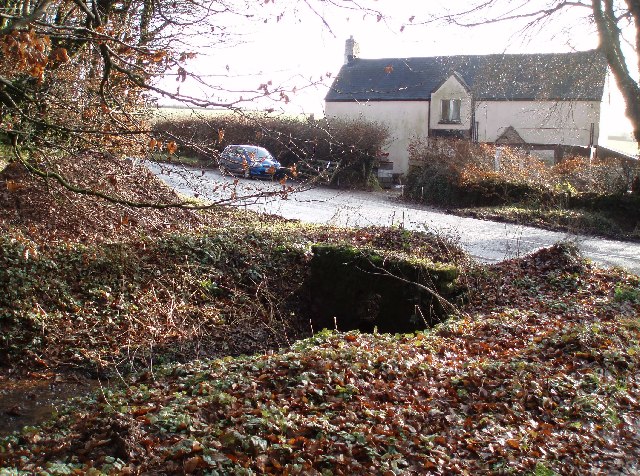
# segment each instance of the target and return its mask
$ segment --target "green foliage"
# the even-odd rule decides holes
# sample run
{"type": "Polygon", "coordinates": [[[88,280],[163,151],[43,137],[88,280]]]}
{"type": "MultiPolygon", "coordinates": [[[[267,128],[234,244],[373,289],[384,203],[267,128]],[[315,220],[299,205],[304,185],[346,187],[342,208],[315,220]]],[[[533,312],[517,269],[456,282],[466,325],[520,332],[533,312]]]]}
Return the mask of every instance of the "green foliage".
{"type": "Polygon", "coordinates": [[[567,209],[563,208],[541,208],[534,205],[521,204],[490,207],[461,208],[455,212],[461,215],[488,220],[501,221],[526,225],[533,225],[556,230],[564,230],[573,232],[588,233],[608,237],[636,239],[640,238],[640,229],[629,230],[621,227],[622,223],[615,220],[610,212],[602,211],[592,211],[580,208],[567,209]]]}
{"type": "Polygon", "coordinates": [[[12,151],[9,146],[3,144],[2,136],[0,134],[0,171],[1,173],[13,157],[12,151]]]}
{"type": "Polygon", "coordinates": [[[543,463],[542,462],[538,462],[535,467],[533,474],[535,476],[559,476],[558,473],[557,473],[548,467],[543,463]]]}
{"type": "Polygon", "coordinates": [[[614,295],[615,300],[619,302],[630,302],[634,304],[640,304],[640,286],[633,287],[626,285],[620,285],[615,288],[614,295]]]}

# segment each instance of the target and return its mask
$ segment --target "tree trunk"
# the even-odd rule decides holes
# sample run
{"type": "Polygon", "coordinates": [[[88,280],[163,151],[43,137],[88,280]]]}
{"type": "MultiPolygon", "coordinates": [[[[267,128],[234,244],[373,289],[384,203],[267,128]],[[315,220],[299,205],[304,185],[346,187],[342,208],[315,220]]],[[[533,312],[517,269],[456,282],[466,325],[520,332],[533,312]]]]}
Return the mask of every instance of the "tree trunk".
{"type": "MultiPolygon", "coordinates": [[[[640,87],[637,82],[632,76],[626,63],[621,46],[621,33],[617,21],[612,0],[592,0],[593,14],[600,38],[600,48],[605,55],[613,75],[626,103],[626,114],[632,124],[635,141],[640,144],[640,87]]],[[[636,28],[636,43],[640,42],[640,7],[635,0],[626,0],[636,28]]]]}
{"type": "Polygon", "coordinates": [[[151,35],[150,31],[151,21],[155,12],[154,0],[144,0],[143,7],[140,19],[140,33],[139,46],[146,46],[151,39],[151,35]]]}

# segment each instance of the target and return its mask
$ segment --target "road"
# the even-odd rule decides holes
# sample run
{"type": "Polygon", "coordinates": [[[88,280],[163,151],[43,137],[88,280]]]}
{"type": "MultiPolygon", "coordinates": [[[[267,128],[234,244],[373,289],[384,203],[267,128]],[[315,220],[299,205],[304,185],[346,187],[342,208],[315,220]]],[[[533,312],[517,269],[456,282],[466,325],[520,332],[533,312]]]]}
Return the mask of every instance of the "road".
{"type": "MultiPolygon", "coordinates": [[[[472,256],[484,262],[495,262],[529,253],[561,241],[575,242],[584,255],[600,266],[621,266],[636,274],[640,274],[640,244],[608,240],[575,234],[549,231],[531,227],[453,216],[426,206],[397,201],[397,192],[365,192],[341,191],[319,187],[290,194],[286,197],[253,198],[242,201],[241,206],[263,213],[275,214],[292,219],[298,219],[305,222],[358,227],[374,225],[387,226],[400,226],[410,230],[431,231],[448,237],[459,243],[472,256]]],[[[280,184],[266,181],[239,179],[221,176],[216,170],[193,170],[173,165],[145,164],[158,176],[183,195],[194,196],[204,200],[218,200],[235,192],[239,197],[283,189],[280,184]]]]}

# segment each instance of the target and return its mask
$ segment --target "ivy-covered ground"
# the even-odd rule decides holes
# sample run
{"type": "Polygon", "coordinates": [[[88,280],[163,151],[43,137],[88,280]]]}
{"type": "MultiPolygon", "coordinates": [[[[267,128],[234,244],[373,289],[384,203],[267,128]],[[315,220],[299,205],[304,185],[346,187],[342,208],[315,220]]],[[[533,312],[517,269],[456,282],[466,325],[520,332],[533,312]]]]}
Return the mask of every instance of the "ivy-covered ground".
{"type": "MultiPolygon", "coordinates": [[[[471,263],[454,245],[427,234],[376,228],[358,230],[303,226],[295,222],[221,209],[208,214],[137,212],[136,221],[113,219],[131,211],[78,198],[34,183],[13,169],[10,180],[19,185],[20,211],[15,211],[16,196],[6,192],[2,201],[0,324],[0,386],[22,379],[41,379],[47,382],[88,374],[101,378],[97,391],[60,409],[51,419],[0,438],[0,474],[298,474],[302,475],[407,474],[638,474],[640,447],[640,279],[621,270],[600,270],[585,262],[570,245],[560,245],[523,258],[488,266],[471,263]],[[312,330],[305,313],[303,287],[312,243],[345,243],[460,264],[468,299],[456,315],[430,330],[408,336],[312,330]],[[52,208],[52,221],[25,206],[31,199],[52,208]]],[[[127,183],[117,176],[120,191],[127,183]]]]}

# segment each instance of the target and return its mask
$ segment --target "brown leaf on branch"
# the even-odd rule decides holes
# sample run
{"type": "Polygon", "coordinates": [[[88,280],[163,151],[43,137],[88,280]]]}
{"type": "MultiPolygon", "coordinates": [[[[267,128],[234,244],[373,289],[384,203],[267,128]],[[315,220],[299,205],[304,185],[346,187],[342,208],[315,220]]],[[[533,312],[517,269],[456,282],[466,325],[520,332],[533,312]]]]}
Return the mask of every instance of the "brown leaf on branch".
{"type": "Polygon", "coordinates": [[[66,63],[70,61],[67,50],[63,47],[59,47],[52,51],[49,57],[50,60],[54,62],[61,63],[66,63]]]}

